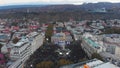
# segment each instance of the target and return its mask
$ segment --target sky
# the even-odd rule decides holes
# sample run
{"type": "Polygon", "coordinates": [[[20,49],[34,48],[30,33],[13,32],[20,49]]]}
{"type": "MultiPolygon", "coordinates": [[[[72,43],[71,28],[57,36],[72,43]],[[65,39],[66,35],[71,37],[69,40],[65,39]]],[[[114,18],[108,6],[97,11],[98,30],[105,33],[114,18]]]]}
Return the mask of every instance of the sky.
{"type": "Polygon", "coordinates": [[[0,6],[10,5],[14,5],[27,4],[74,4],[78,5],[84,3],[90,3],[103,2],[110,2],[115,3],[120,2],[120,0],[0,0],[0,6]]]}

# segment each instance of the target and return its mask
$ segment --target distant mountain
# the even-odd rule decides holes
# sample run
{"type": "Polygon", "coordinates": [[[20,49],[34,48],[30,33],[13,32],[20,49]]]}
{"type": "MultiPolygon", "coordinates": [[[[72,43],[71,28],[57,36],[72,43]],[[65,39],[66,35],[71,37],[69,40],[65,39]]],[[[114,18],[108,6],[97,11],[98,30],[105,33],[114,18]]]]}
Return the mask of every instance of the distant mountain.
{"type": "Polygon", "coordinates": [[[114,3],[104,2],[101,2],[97,3],[89,3],[81,5],[81,8],[87,9],[88,10],[93,9],[104,8],[109,9],[116,8],[120,8],[120,3],[114,3]]]}
{"type": "Polygon", "coordinates": [[[42,7],[47,5],[11,5],[9,6],[0,6],[0,10],[8,9],[12,9],[25,8],[29,8],[38,7],[42,7]]]}
{"type": "Polygon", "coordinates": [[[68,4],[70,5],[66,4],[68,5],[18,5],[8,6],[4,6],[0,7],[0,12],[6,13],[5,12],[9,13],[13,12],[11,13],[18,12],[26,12],[28,10],[31,12],[59,12],[63,11],[61,12],[66,11],[74,11],[81,10],[80,6],[79,8],[80,5],[72,5],[68,4]]]}
{"type": "Polygon", "coordinates": [[[102,2],[100,3],[85,3],[81,5],[66,4],[62,5],[63,4],[57,5],[21,5],[5,6],[1,6],[0,9],[0,18],[6,18],[21,19],[26,18],[31,19],[35,18],[33,19],[38,20],[41,22],[59,21],[67,21],[71,19],[76,20],[82,20],[89,19],[87,20],[98,19],[120,19],[120,3],[114,3],[102,2]],[[103,7],[104,9],[105,7],[106,11],[102,11],[104,10],[103,7]]]}
{"type": "Polygon", "coordinates": [[[101,2],[99,3],[85,3],[81,5],[74,5],[70,4],[58,5],[19,5],[5,6],[1,6],[0,8],[0,12],[4,13],[7,12],[8,13],[13,12],[11,13],[18,12],[26,12],[27,10],[27,9],[31,12],[52,12],[50,11],[55,12],[59,12],[63,11],[61,12],[66,11],[89,11],[99,9],[105,8],[107,10],[111,12],[120,12],[120,3],[113,3],[105,2],[101,2]]]}

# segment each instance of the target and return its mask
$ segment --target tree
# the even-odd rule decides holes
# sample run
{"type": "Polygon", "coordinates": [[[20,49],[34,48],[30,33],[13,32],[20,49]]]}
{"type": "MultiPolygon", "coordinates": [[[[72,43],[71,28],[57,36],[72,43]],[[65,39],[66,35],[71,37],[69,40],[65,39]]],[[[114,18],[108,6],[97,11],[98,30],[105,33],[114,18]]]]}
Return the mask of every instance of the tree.
{"type": "Polygon", "coordinates": [[[53,24],[49,24],[49,26],[48,26],[46,31],[45,36],[48,40],[49,43],[51,41],[51,37],[53,33],[53,24]]]}
{"type": "Polygon", "coordinates": [[[86,23],[88,26],[92,24],[92,21],[89,21],[86,23]]]}
{"type": "Polygon", "coordinates": [[[58,64],[59,67],[65,65],[72,64],[73,62],[69,60],[64,59],[60,59],[57,64],[58,64]]]}
{"type": "Polygon", "coordinates": [[[53,68],[54,64],[52,61],[44,61],[42,62],[37,64],[36,67],[37,68],[53,68]]]}
{"type": "Polygon", "coordinates": [[[92,59],[97,58],[95,59],[103,60],[103,58],[97,53],[93,53],[91,57],[92,59]]]}
{"type": "Polygon", "coordinates": [[[12,41],[15,45],[19,40],[16,36],[12,41]]]}
{"type": "Polygon", "coordinates": [[[106,29],[105,32],[102,33],[109,34],[120,34],[120,28],[109,28],[111,29],[106,29]]]}
{"type": "Polygon", "coordinates": [[[1,53],[1,49],[3,45],[0,43],[0,51],[1,53]]]}
{"type": "Polygon", "coordinates": [[[19,24],[17,22],[13,22],[11,25],[13,26],[17,26],[19,24]]]}
{"type": "Polygon", "coordinates": [[[84,59],[80,59],[79,62],[87,61],[89,59],[86,58],[82,58],[84,59]]]}

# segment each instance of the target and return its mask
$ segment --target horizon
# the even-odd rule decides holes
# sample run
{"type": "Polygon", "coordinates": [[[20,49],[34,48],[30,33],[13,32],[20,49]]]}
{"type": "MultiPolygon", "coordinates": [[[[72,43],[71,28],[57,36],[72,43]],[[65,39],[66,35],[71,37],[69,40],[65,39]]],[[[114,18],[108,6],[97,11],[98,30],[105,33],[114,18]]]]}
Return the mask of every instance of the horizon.
{"type": "Polygon", "coordinates": [[[76,1],[68,0],[67,1],[61,0],[56,0],[58,1],[52,0],[44,0],[46,1],[42,0],[11,0],[13,1],[9,0],[3,0],[5,1],[1,0],[0,1],[0,6],[4,6],[17,5],[57,5],[61,4],[59,5],[66,4],[70,4],[77,5],[81,5],[85,3],[94,3],[103,2],[116,3],[120,3],[120,1],[116,0],[96,0],[98,1],[92,0],[88,0],[90,1],[86,0],[74,0],[76,1]]]}
{"type": "MultiPolygon", "coordinates": [[[[71,4],[63,3],[64,4],[58,3],[26,3],[22,4],[24,3],[20,4],[22,3],[18,4],[12,4],[4,5],[0,5],[0,7],[9,6],[14,6],[25,5],[27,6],[32,5],[30,6],[34,5],[33,6],[37,5],[35,6],[39,5],[37,6],[42,5],[40,6],[44,5],[42,6],[49,5],[77,5],[90,4],[90,3],[94,4],[96,3],[91,2],[87,3],[86,2],[82,3],[81,4],[79,3],[75,4],[69,3],[71,4]]],[[[95,2],[98,3],[114,3],[112,2],[95,2]]],[[[120,2],[116,2],[113,4],[117,3],[120,3],[120,2]]]]}

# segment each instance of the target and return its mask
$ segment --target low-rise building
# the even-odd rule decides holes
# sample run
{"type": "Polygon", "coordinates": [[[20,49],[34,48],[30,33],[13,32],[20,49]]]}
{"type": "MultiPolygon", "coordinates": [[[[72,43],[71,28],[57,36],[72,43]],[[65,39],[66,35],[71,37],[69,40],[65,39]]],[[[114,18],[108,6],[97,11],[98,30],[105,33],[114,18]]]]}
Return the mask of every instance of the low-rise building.
{"type": "Polygon", "coordinates": [[[115,65],[110,63],[111,62],[104,62],[100,60],[96,59],[91,59],[93,60],[90,60],[78,63],[74,64],[66,65],[59,68],[119,68],[119,67],[115,65]]]}
{"type": "Polygon", "coordinates": [[[71,36],[69,35],[65,35],[67,34],[60,32],[62,33],[58,33],[54,34],[51,38],[51,41],[52,43],[60,45],[65,44],[71,44],[69,43],[73,41],[73,40],[71,36]]]}

